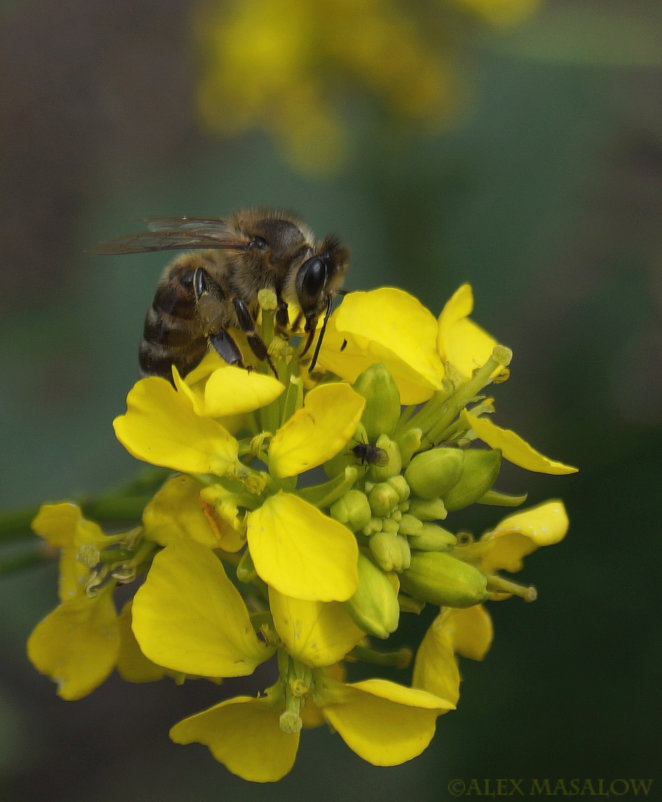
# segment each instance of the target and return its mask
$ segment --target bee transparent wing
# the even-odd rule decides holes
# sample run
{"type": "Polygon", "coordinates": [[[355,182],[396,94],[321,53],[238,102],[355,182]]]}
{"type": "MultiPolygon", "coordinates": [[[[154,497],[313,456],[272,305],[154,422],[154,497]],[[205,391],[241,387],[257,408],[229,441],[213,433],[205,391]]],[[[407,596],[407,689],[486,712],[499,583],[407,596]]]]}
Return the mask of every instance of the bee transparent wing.
{"type": "Polygon", "coordinates": [[[219,218],[201,218],[184,216],[182,217],[173,217],[141,218],[141,221],[147,223],[148,229],[154,232],[162,231],[175,232],[191,232],[203,234],[206,236],[217,237],[227,236],[228,230],[227,222],[223,219],[219,218]]]}
{"type": "Polygon", "coordinates": [[[216,218],[171,217],[173,218],[149,218],[145,220],[150,230],[121,236],[98,244],[91,252],[104,255],[115,254],[140,253],[153,251],[203,249],[236,249],[245,250],[248,242],[232,239],[226,221],[216,218]]]}

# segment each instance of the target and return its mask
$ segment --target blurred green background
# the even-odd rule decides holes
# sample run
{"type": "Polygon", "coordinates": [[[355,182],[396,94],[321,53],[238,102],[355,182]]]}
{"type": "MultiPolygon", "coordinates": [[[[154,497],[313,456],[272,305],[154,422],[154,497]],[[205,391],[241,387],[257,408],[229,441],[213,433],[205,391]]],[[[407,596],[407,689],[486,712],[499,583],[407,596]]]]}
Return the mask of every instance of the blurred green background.
{"type": "MultiPolygon", "coordinates": [[[[126,685],[114,677],[82,702],[65,703],[26,660],[24,643],[34,624],[56,604],[56,566],[48,564],[1,580],[2,648],[0,655],[0,799],[14,800],[347,799],[448,799],[451,779],[492,778],[620,778],[655,777],[659,755],[660,628],[658,610],[662,429],[662,9],[658,3],[552,0],[539,8],[523,0],[386,2],[359,3],[305,0],[214,3],[207,10],[192,0],[12,0],[0,12],[2,190],[0,296],[1,408],[0,505],[4,509],[93,494],[134,474],[137,466],[113,438],[111,424],[136,376],[136,347],[164,255],[97,257],[84,252],[99,240],[136,229],[139,216],[222,215],[252,204],[297,209],[319,235],[337,232],[353,251],[349,289],[395,284],[415,294],[436,313],[461,282],[473,283],[477,321],[514,350],[511,380],[496,389],[497,422],[515,429],[545,454],[581,468],[573,477],[547,477],[513,469],[504,476],[503,490],[529,490],[531,503],[560,495],[568,507],[572,527],[564,543],[530,557],[522,576],[540,589],[538,602],[491,605],[497,634],[484,663],[464,662],[460,710],[439,719],[435,741],[422,757],[398,768],[378,769],[363,763],[325,728],[305,733],[294,771],[278,785],[252,786],[230,775],[202,746],[176,747],[166,737],[169,725],[218,699],[219,689],[207,683],[126,685]],[[212,42],[215,30],[228,32],[230,56],[219,63],[212,42]],[[297,68],[276,69],[290,52],[298,52],[297,68]]],[[[260,685],[232,679],[223,686],[229,696],[260,685]]],[[[475,531],[499,517],[488,510],[475,531]]],[[[418,637],[425,622],[413,621],[410,634],[418,637]]]]}

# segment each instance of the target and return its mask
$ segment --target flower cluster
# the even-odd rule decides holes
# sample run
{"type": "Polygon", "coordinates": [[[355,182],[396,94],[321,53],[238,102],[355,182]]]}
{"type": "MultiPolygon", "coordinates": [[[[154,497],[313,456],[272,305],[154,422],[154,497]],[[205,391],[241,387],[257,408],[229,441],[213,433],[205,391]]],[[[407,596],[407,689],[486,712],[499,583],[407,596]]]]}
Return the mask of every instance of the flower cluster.
{"type": "Polygon", "coordinates": [[[577,470],[541,455],[516,434],[490,421],[493,405],[484,388],[507,379],[511,353],[472,321],[472,289],[465,284],[448,301],[438,319],[412,296],[393,287],[349,294],[330,318],[314,374],[309,374],[300,343],[273,334],[273,297],[261,292],[261,331],[268,344],[277,379],[265,365],[243,371],[210,354],[184,379],[173,368],[173,382],[155,377],[141,379],[128,394],[127,411],[113,422],[118,439],[136,458],[166,469],[168,475],[144,508],[140,522],[128,531],[106,534],[71,502],[42,506],[32,528],[61,552],[60,605],[35,627],[27,647],[32,663],[55,680],[62,699],[78,699],[93,690],[114,670],[132,682],[199,677],[215,680],[252,674],[258,665],[272,660],[274,683],[257,695],[228,698],[174,725],[169,734],[177,744],[202,743],[232,772],[251,781],[276,781],[294,764],[302,728],[328,723],[355,753],[374,765],[396,765],[421,754],[433,737],[437,718],[457,706],[460,682],[458,656],[482,660],[492,641],[492,624],[484,603],[516,596],[533,601],[536,590],[501,574],[519,571],[524,555],[562,539],[569,525],[562,502],[555,500],[509,515],[477,538],[453,525],[456,512],[474,503],[516,508],[526,500],[494,489],[503,459],[529,470],[561,475],[577,470]],[[413,673],[405,674],[414,652],[408,648],[379,649],[408,614],[418,614],[428,605],[440,609],[414,654],[413,673]],[[349,683],[346,665],[358,661],[401,668],[402,683],[375,677],[349,683]],[[112,593],[119,584],[138,587],[118,615],[112,593]]]}
{"type": "Polygon", "coordinates": [[[406,123],[432,129],[459,104],[455,62],[460,60],[457,50],[479,24],[502,26],[518,22],[536,9],[540,0],[453,0],[449,3],[438,2],[417,7],[399,0],[376,0],[360,3],[337,0],[229,0],[201,3],[196,17],[197,51],[202,53],[204,68],[198,92],[198,105],[203,121],[210,129],[228,135],[255,129],[263,130],[276,140],[292,163],[305,171],[327,170],[342,162],[348,148],[348,97],[355,99],[359,93],[374,100],[392,116],[406,123]]]}

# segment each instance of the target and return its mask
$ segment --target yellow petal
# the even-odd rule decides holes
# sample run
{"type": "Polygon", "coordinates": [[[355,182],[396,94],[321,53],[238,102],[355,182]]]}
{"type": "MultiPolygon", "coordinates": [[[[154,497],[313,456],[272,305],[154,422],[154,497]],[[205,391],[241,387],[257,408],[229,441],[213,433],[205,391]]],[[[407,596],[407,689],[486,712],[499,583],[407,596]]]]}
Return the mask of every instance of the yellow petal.
{"type": "Polygon", "coordinates": [[[473,297],[471,285],[463,284],[446,303],[439,317],[438,348],[442,360],[451,364],[464,377],[470,377],[475,369],[481,367],[488,361],[497,342],[494,338],[469,319],[473,306],[473,297]]]}
{"type": "Polygon", "coordinates": [[[387,287],[369,292],[357,292],[348,294],[341,305],[331,317],[319,356],[319,364],[352,383],[360,374],[374,363],[384,363],[398,387],[403,404],[420,403],[430,398],[435,391],[440,389],[444,371],[437,352],[437,320],[416,298],[401,290],[387,287]]]}
{"type": "Polygon", "coordinates": [[[54,610],[40,622],[29,637],[27,646],[29,659],[40,672],[46,674],[58,684],[58,696],[66,700],[74,700],[84,697],[101,684],[113,670],[119,649],[119,635],[117,619],[112,597],[112,587],[108,586],[94,599],[83,597],[61,605],[54,610]]]}
{"type": "Polygon", "coordinates": [[[344,686],[345,698],[343,702],[324,706],[323,711],[325,717],[352,750],[365,760],[375,765],[387,766],[400,764],[417,756],[427,747],[434,735],[437,717],[454,705],[423,690],[405,687],[389,681],[378,679],[372,679],[344,686]]]}
{"type": "Polygon", "coordinates": [[[273,653],[273,649],[262,644],[252,628],[248,612],[240,594],[227,577],[220,561],[213,552],[192,540],[178,539],[156,555],[145,582],[136,594],[133,605],[133,630],[142,652],[153,662],[176,671],[208,677],[224,677],[248,675],[273,653]]]}
{"type": "Polygon", "coordinates": [[[490,574],[502,568],[512,573],[521,570],[524,557],[541,546],[553,545],[561,541],[567,532],[569,523],[565,507],[561,501],[554,500],[506,517],[496,527],[481,538],[481,542],[489,542],[492,548],[484,554],[481,564],[481,569],[490,574]]]}
{"type": "Polygon", "coordinates": [[[173,375],[177,390],[188,395],[197,415],[216,417],[232,416],[255,410],[266,406],[282,394],[285,388],[277,379],[271,376],[229,365],[223,365],[212,372],[205,381],[198,383],[194,389],[190,388],[188,379],[182,379],[174,368],[173,375]]]}
{"type": "Polygon", "coordinates": [[[219,485],[211,485],[202,489],[200,496],[200,502],[203,512],[216,539],[218,547],[228,552],[238,552],[246,543],[245,525],[240,517],[235,495],[219,485]]]}
{"type": "Polygon", "coordinates": [[[207,746],[217,760],[225,765],[230,771],[246,780],[257,782],[273,782],[279,780],[290,771],[294,763],[299,743],[299,733],[289,734],[282,731],[279,725],[280,709],[272,705],[269,697],[257,699],[251,697],[239,696],[225,701],[178,723],[170,731],[170,736],[173,741],[180,744],[201,743],[207,746]]]}
{"type": "Polygon", "coordinates": [[[229,466],[236,461],[238,453],[238,442],[219,424],[213,420],[196,415],[188,398],[183,393],[177,393],[170,383],[158,376],[139,380],[129,393],[127,399],[127,412],[114,420],[115,435],[132,455],[153,464],[168,467],[190,473],[208,473],[223,475],[229,466]]]}
{"type": "Polygon", "coordinates": [[[490,615],[482,603],[471,607],[462,609],[456,608],[448,611],[453,627],[452,643],[454,651],[462,656],[475,660],[483,660],[490,647],[493,637],[493,627],[490,615]]]}
{"type": "Polygon", "coordinates": [[[124,606],[118,618],[120,645],[116,668],[122,679],[129,682],[138,683],[157,681],[165,675],[165,669],[146,658],[140,649],[132,630],[132,600],[129,600],[124,606]]]}
{"type": "Polygon", "coordinates": [[[462,415],[478,438],[482,440],[492,448],[501,450],[504,458],[514,464],[531,471],[557,475],[576,473],[578,469],[550,459],[538,452],[512,430],[501,428],[486,418],[478,418],[463,410],[462,415]]]}
{"type": "Polygon", "coordinates": [[[414,667],[412,681],[413,686],[427,691],[456,705],[459,698],[460,674],[453,647],[454,625],[448,611],[444,611],[435,618],[425,634],[417,651],[414,667]]]}
{"type": "Polygon", "coordinates": [[[247,534],[250,551],[258,575],[268,584],[287,596],[313,601],[344,601],[352,596],[358,586],[358,548],[354,535],[344,526],[293,494],[280,493],[267,499],[259,509],[249,514],[247,534]]]}
{"type": "Polygon", "coordinates": [[[269,604],[276,629],[291,656],[310,666],[329,666],[343,659],[348,652],[363,638],[365,633],[354,624],[342,603],[297,600],[284,595],[269,587],[269,604]]]}
{"type": "Polygon", "coordinates": [[[306,395],[303,406],[275,433],[269,448],[269,471],[277,477],[293,476],[320,465],[338,453],[353,435],[360,420],[365,404],[365,399],[344,382],[317,386],[306,395]]]}
{"type": "Polygon", "coordinates": [[[179,538],[190,538],[210,548],[218,548],[220,544],[210,527],[199,501],[201,484],[188,476],[178,475],[169,479],[161,488],[145,508],[143,514],[143,522],[146,537],[164,546],[179,538]]]}
{"type": "Polygon", "coordinates": [[[78,505],[67,502],[42,505],[32,524],[32,529],[52,546],[61,548],[59,568],[59,583],[58,594],[61,602],[67,602],[84,595],[84,590],[89,574],[89,568],[78,560],[79,548],[83,545],[92,544],[103,548],[107,543],[107,539],[99,525],[84,518],[78,505]]]}
{"type": "Polygon", "coordinates": [[[58,597],[61,602],[70,602],[77,598],[85,598],[85,587],[90,575],[90,568],[78,561],[78,546],[73,546],[61,549],[59,564],[58,591],[58,597]]]}
{"type": "Polygon", "coordinates": [[[33,531],[45,539],[53,547],[64,547],[72,545],[76,542],[94,542],[95,537],[98,541],[103,539],[103,534],[98,524],[84,520],[79,505],[67,502],[42,505],[32,524],[33,531]],[[86,528],[90,538],[83,540],[79,534],[80,527],[86,528]]]}

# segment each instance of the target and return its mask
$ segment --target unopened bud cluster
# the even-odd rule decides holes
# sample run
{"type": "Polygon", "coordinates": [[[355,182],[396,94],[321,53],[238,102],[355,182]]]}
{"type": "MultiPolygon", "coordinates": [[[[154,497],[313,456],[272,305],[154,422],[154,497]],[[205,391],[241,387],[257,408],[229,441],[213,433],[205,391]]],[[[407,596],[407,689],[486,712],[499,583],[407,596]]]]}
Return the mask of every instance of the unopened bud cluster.
{"type": "Polygon", "coordinates": [[[332,460],[325,467],[332,478],[357,461],[364,471],[352,488],[330,506],[329,514],[356,533],[361,550],[359,565],[359,588],[347,606],[356,623],[371,635],[386,639],[397,627],[404,594],[417,602],[462,608],[480,603],[488,597],[487,578],[467,557],[467,549],[457,547],[457,536],[440,524],[449,514],[484,499],[498,477],[501,465],[500,450],[460,446],[459,438],[447,445],[436,445],[428,438],[429,432],[416,425],[416,415],[410,425],[402,421],[399,390],[384,365],[376,364],[360,375],[353,386],[366,400],[365,410],[352,447],[332,460]]]}

